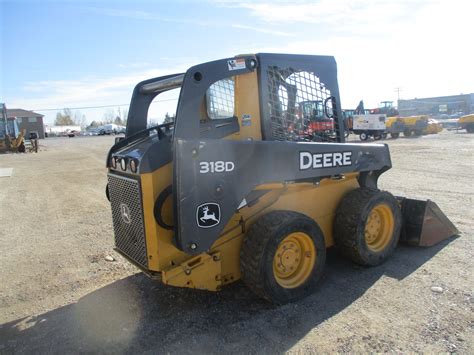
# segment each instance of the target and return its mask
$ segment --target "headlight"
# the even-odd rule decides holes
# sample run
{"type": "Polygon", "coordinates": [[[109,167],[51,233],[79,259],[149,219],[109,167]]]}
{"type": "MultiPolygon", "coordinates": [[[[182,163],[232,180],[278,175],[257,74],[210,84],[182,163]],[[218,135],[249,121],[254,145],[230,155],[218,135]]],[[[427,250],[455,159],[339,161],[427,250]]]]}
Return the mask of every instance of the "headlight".
{"type": "Polygon", "coordinates": [[[134,173],[138,172],[137,171],[137,166],[138,164],[136,160],[135,159],[131,159],[130,162],[130,170],[134,173]]]}
{"type": "Polygon", "coordinates": [[[120,166],[123,171],[126,171],[127,165],[127,163],[126,158],[121,158],[120,161],[120,166]]]}
{"type": "Polygon", "coordinates": [[[112,157],[111,160],[111,165],[113,169],[116,169],[117,165],[117,159],[116,157],[112,157]]]}

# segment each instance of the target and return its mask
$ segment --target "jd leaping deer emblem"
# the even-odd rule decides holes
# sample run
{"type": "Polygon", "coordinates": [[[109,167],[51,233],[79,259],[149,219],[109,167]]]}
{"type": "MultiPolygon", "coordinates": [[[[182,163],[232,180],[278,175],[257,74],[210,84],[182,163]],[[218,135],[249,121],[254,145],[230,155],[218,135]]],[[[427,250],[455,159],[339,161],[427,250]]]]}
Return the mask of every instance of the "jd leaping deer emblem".
{"type": "Polygon", "coordinates": [[[220,220],[220,206],[216,203],[206,203],[197,207],[196,216],[198,226],[202,228],[209,228],[219,224],[220,220]]]}

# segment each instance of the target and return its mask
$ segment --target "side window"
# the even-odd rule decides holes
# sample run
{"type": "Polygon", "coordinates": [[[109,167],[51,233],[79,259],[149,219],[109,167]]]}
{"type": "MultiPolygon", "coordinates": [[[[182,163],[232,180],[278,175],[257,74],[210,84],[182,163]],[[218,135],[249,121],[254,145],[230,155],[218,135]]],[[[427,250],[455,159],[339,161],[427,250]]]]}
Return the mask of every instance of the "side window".
{"type": "Polygon", "coordinates": [[[207,91],[206,95],[206,99],[207,115],[210,120],[218,120],[231,118],[235,116],[234,104],[235,92],[235,87],[233,78],[227,78],[218,81],[211,85],[207,91]]]}
{"type": "Polygon", "coordinates": [[[268,77],[270,120],[271,118],[271,139],[276,140],[305,141],[334,141],[336,137],[333,109],[333,98],[330,91],[320,79],[312,73],[291,68],[280,68],[271,65],[267,70],[268,77]]]}
{"type": "MultiPolygon", "coordinates": [[[[180,93],[181,88],[176,88],[161,93],[153,99],[148,109],[147,118],[147,127],[153,127],[158,125],[167,123],[174,122],[177,109],[177,105],[180,93]]],[[[123,123],[126,124],[126,120],[128,115],[128,111],[118,116],[124,117],[123,123]]]]}
{"type": "Polygon", "coordinates": [[[37,122],[37,118],[35,117],[30,117],[29,120],[30,123],[36,123],[37,122]]]}

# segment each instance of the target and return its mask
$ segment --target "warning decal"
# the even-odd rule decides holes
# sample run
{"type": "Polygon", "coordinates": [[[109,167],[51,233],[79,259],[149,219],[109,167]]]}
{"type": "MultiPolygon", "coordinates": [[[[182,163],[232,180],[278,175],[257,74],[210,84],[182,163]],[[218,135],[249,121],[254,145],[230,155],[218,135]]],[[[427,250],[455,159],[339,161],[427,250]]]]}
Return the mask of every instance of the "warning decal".
{"type": "Polygon", "coordinates": [[[227,60],[229,72],[230,71],[244,69],[245,69],[246,65],[245,64],[245,59],[241,58],[239,59],[237,59],[227,60]]]}

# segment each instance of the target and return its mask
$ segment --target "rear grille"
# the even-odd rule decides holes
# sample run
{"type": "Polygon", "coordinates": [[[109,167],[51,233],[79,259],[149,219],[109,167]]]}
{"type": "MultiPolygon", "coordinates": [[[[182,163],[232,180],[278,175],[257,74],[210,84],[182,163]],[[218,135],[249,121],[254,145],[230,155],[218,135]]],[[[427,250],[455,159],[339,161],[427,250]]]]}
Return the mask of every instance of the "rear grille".
{"type": "Polygon", "coordinates": [[[108,176],[110,201],[111,201],[115,240],[116,247],[138,264],[146,268],[148,267],[144,224],[143,217],[141,193],[141,189],[139,180],[129,178],[109,173],[108,176]]]}

